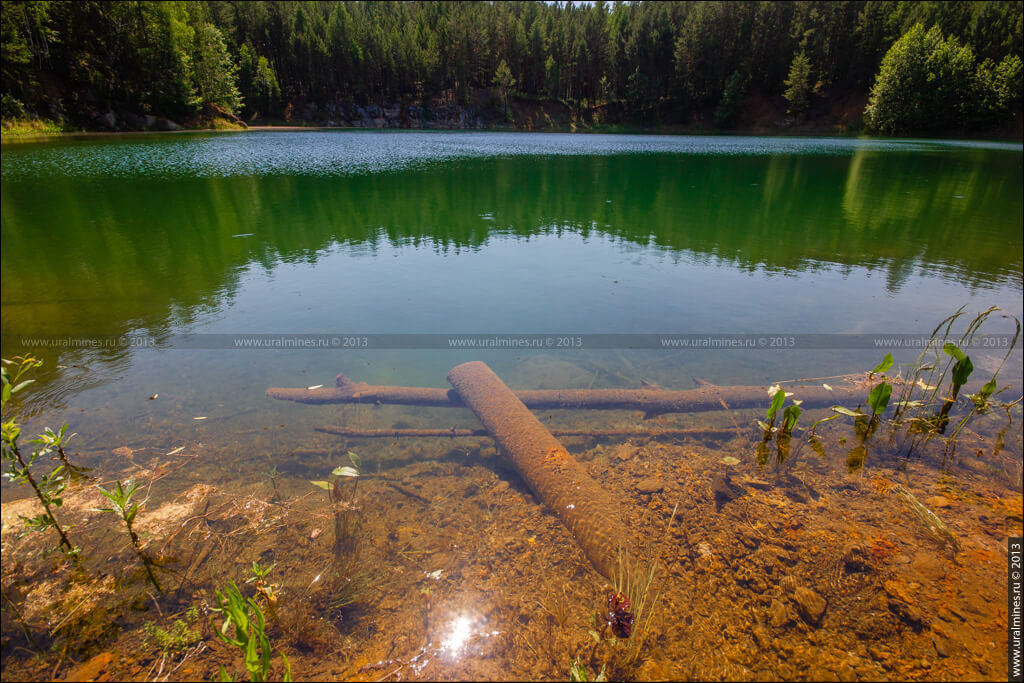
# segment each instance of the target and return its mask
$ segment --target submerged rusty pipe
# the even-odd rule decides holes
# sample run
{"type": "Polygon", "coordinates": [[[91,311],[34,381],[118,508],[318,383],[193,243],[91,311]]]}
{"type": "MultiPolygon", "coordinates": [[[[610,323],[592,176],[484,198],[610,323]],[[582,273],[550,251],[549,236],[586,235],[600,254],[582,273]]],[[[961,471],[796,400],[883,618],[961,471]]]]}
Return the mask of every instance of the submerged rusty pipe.
{"type": "Polygon", "coordinates": [[[483,362],[475,361],[456,366],[446,376],[460,398],[476,415],[539,499],[561,519],[596,569],[606,577],[614,581],[619,560],[629,552],[627,535],[616,514],[619,504],[586,473],[583,468],[513,392],[483,362]]]}
{"type": "MultiPolygon", "coordinates": [[[[770,402],[766,387],[754,386],[719,387],[711,384],[688,390],[641,389],[570,389],[518,391],[514,393],[527,407],[537,409],[582,409],[641,410],[650,415],[723,410],[722,400],[732,409],[766,408],[770,402]]],[[[265,394],[272,398],[310,404],[370,403],[449,407],[465,407],[463,400],[452,389],[393,386],[377,386],[355,382],[339,373],[335,388],[308,389],[298,388],[268,388],[265,394]]],[[[838,387],[828,390],[821,384],[787,384],[783,387],[804,403],[803,408],[853,405],[864,402],[872,385],[838,387]]]]}

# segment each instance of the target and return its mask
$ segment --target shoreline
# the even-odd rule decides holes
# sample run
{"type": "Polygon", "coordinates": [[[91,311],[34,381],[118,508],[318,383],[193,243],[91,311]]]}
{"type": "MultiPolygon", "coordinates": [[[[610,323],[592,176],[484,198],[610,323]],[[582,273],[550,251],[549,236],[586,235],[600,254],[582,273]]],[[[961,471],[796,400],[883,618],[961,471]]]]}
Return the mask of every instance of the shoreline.
{"type": "Polygon", "coordinates": [[[362,131],[371,132],[416,132],[515,133],[534,134],[661,135],[685,137],[829,137],[849,139],[918,140],[931,140],[997,142],[1024,144],[1024,138],[1015,136],[973,135],[966,133],[906,135],[898,136],[873,135],[864,131],[848,132],[823,128],[805,127],[797,129],[766,129],[758,127],[725,130],[679,127],[634,127],[618,125],[578,126],[554,127],[540,130],[511,127],[460,128],[375,128],[352,126],[319,126],[262,124],[234,128],[184,128],[172,131],[114,131],[96,130],[58,131],[29,134],[6,133],[0,137],[0,145],[28,143],[62,139],[86,139],[123,136],[152,136],[206,133],[362,131]]]}

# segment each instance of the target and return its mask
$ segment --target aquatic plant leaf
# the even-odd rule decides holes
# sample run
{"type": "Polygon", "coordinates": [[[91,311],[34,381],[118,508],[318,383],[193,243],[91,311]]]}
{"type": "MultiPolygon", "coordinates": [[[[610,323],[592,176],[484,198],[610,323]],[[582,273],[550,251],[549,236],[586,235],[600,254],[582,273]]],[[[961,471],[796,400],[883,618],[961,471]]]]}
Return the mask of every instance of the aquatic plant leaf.
{"type": "Polygon", "coordinates": [[[325,481],[309,481],[313,485],[329,491],[331,487],[330,486],[329,482],[325,481]]]}
{"type": "Polygon", "coordinates": [[[28,385],[33,383],[37,380],[32,379],[28,379],[21,382],[11,388],[10,393],[15,394],[22,390],[28,385]]]}
{"type": "Polygon", "coordinates": [[[812,433],[816,428],[819,424],[838,418],[840,416],[837,414],[835,415],[831,415],[821,419],[817,420],[811,424],[810,429],[812,433]]]}
{"type": "Polygon", "coordinates": [[[783,430],[786,432],[790,432],[795,427],[802,410],[798,405],[787,406],[784,412],[783,430]]]}
{"type": "Polygon", "coordinates": [[[288,659],[284,653],[280,653],[282,658],[285,670],[282,679],[283,683],[292,683],[293,679],[291,671],[290,663],[288,659]]]}
{"type": "Polygon", "coordinates": [[[340,466],[332,470],[332,475],[336,476],[351,477],[359,477],[359,471],[353,467],[347,466],[340,466]]]}
{"type": "Polygon", "coordinates": [[[774,395],[770,406],[766,414],[766,419],[770,420],[774,420],[778,410],[781,408],[785,400],[785,393],[780,388],[774,395]]]}
{"type": "Polygon", "coordinates": [[[139,507],[139,503],[134,503],[129,510],[125,513],[125,521],[130,525],[134,520],[137,514],[139,507]]]}
{"type": "Polygon", "coordinates": [[[258,641],[256,638],[249,638],[246,643],[245,654],[245,664],[246,668],[249,673],[251,681],[260,681],[264,680],[261,675],[261,662],[260,655],[257,649],[258,641]]]}
{"type": "Polygon", "coordinates": [[[768,441],[766,440],[758,444],[757,451],[757,460],[759,467],[763,470],[766,463],[767,463],[769,452],[768,441]]]}
{"type": "Polygon", "coordinates": [[[979,392],[979,395],[983,398],[987,398],[991,396],[995,391],[997,387],[996,380],[997,379],[993,378],[983,386],[979,392]]]}
{"type": "Polygon", "coordinates": [[[946,342],[943,348],[945,353],[953,357],[958,361],[962,361],[968,357],[954,344],[950,342],[946,342]]]}
{"type": "Polygon", "coordinates": [[[355,468],[360,469],[362,465],[361,457],[354,452],[348,451],[347,455],[355,468]]]}
{"type": "MultiPolygon", "coordinates": [[[[114,492],[109,491],[105,490],[102,486],[97,486],[97,488],[101,494],[116,503],[118,503],[118,498],[114,492]]],[[[107,508],[104,508],[105,511],[107,508]]]]}
{"type": "Polygon", "coordinates": [[[874,416],[884,411],[888,404],[892,393],[892,386],[887,383],[883,382],[874,387],[870,393],[868,399],[869,406],[871,407],[874,416]]]}
{"type": "Polygon", "coordinates": [[[859,446],[852,449],[847,456],[847,462],[848,472],[853,473],[858,471],[862,468],[867,456],[867,449],[863,446],[859,446]]]}
{"type": "Polygon", "coordinates": [[[879,365],[878,365],[872,370],[870,374],[872,374],[886,371],[892,367],[894,361],[893,357],[891,353],[887,353],[879,365]]]}
{"type": "Polygon", "coordinates": [[[902,408],[912,408],[919,407],[924,404],[920,401],[914,400],[908,400],[906,401],[901,401],[894,404],[902,408]]]}
{"type": "Polygon", "coordinates": [[[952,371],[952,378],[955,385],[960,386],[965,385],[974,368],[972,362],[968,356],[964,355],[963,358],[958,360],[955,364],[952,371]]]}
{"type": "Polygon", "coordinates": [[[858,411],[854,411],[846,408],[842,406],[832,406],[831,410],[840,414],[856,418],[863,415],[863,414],[858,411]]]}
{"type": "Polygon", "coordinates": [[[730,456],[726,456],[720,460],[721,463],[730,466],[738,465],[741,461],[737,458],[730,456]]]}
{"type": "Polygon", "coordinates": [[[827,383],[823,383],[822,386],[828,391],[833,391],[833,388],[828,384],[827,383]]]}

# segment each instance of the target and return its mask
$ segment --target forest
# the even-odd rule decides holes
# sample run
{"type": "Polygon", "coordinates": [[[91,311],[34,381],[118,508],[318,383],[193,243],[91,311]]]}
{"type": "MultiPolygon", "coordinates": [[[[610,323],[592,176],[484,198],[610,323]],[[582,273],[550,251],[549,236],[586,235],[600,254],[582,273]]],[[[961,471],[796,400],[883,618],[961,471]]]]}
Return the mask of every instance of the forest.
{"type": "MultiPolygon", "coordinates": [[[[991,130],[1020,120],[1022,29],[1021,2],[802,1],[798,2],[492,2],[176,1],[35,0],[2,4],[2,90],[4,119],[45,119],[88,128],[118,120],[117,127],[143,127],[155,117],[185,121],[210,104],[245,121],[302,122],[337,105],[418,106],[439,102],[480,107],[504,125],[517,125],[510,102],[556,102],[575,114],[613,110],[620,119],[665,123],[704,119],[717,130],[737,127],[745,106],[757,98],[784,98],[786,114],[798,120],[812,112],[817,99],[853,94],[861,97],[865,128],[888,135],[991,130]]],[[[429,120],[429,106],[416,110],[429,120]]]]}

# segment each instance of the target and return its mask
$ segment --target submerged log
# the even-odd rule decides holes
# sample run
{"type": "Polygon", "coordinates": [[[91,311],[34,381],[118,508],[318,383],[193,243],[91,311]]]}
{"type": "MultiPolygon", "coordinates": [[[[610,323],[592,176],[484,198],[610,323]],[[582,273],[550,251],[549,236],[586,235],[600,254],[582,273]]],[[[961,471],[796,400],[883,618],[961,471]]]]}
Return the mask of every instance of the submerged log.
{"type": "Polygon", "coordinates": [[[620,558],[628,555],[628,536],[617,515],[619,504],[587,474],[583,468],[514,393],[483,362],[475,361],[454,367],[447,376],[459,397],[476,415],[539,499],[564,523],[595,568],[607,578],[614,580],[620,558]]]}
{"type": "MultiPolygon", "coordinates": [[[[655,430],[633,429],[550,429],[551,434],[557,437],[600,437],[604,438],[625,437],[672,437],[693,436],[716,437],[736,435],[736,428],[690,428],[676,429],[668,428],[655,430]]],[[[329,426],[313,428],[318,432],[353,438],[402,438],[441,437],[453,438],[474,437],[490,437],[486,429],[451,428],[447,429],[359,429],[329,426]]]]}
{"type": "MultiPolygon", "coordinates": [[[[666,390],[658,388],[628,389],[564,389],[515,391],[515,396],[528,407],[534,409],[579,409],[640,410],[650,415],[723,410],[723,400],[730,409],[766,408],[771,401],[765,386],[727,386],[703,385],[689,390],[666,390]]],[[[268,388],[265,394],[272,398],[310,404],[343,404],[347,403],[390,404],[447,407],[467,407],[458,393],[451,389],[392,386],[377,386],[355,382],[339,373],[334,388],[305,389],[301,388],[268,388]]],[[[850,406],[865,401],[872,384],[866,381],[861,385],[850,384],[830,389],[821,384],[785,384],[785,391],[794,393],[794,398],[803,401],[803,408],[843,405],[850,406]]]]}

